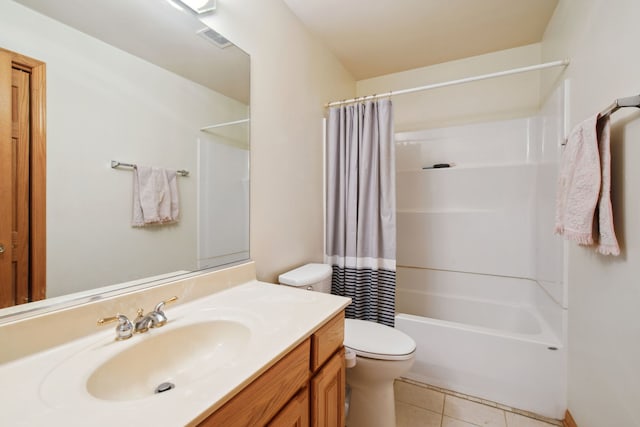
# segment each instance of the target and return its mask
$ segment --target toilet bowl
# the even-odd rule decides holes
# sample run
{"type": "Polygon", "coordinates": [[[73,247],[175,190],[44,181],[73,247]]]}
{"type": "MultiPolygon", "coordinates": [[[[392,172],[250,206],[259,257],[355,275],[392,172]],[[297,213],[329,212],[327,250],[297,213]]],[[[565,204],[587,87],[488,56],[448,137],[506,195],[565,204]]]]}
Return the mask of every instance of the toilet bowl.
{"type": "MultiPolygon", "coordinates": [[[[346,423],[348,427],[395,427],[395,418],[394,379],[400,377],[410,369],[414,360],[416,345],[413,339],[399,330],[370,321],[351,319],[345,319],[344,346],[356,355],[355,366],[348,368],[346,378],[351,390],[351,399],[346,423]]],[[[331,285],[332,268],[325,264],[308,264],[278,276],[282,285],[292,286],[301,289],[330,293],[331,285]]]]}

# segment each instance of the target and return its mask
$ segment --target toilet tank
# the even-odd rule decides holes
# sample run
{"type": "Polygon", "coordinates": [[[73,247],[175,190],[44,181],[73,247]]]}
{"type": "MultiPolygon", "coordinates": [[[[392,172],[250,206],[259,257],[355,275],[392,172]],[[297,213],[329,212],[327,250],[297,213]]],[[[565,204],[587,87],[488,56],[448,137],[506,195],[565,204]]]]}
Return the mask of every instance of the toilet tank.
{"type": "Polygon", "coordinates": [[[282,274],[279,277],[279,284],[290,286],[300,289],[311,290],[326,293],[331,293],[332,267],[326,264],[312,264],[307,264],[282,274]]]}

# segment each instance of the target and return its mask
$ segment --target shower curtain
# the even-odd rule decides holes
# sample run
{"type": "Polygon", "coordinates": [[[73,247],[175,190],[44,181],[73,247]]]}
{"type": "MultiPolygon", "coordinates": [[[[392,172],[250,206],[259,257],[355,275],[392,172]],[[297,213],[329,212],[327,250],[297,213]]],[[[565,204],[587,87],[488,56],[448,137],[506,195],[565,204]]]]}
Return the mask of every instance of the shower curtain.
{"type": "Polygon", "coordinates": [[[352,304],[346,308],[346,317],[378,322],[390,326],[394,326],[395,302],[396,252],[395,166],[393,138],[393,112],[391,100],[385,99],[330,109],[327,125],[327,192],[327,227],[326,236],[327,258],[333,269],[332,284],[332,293],[352,298],[352,304]]]}

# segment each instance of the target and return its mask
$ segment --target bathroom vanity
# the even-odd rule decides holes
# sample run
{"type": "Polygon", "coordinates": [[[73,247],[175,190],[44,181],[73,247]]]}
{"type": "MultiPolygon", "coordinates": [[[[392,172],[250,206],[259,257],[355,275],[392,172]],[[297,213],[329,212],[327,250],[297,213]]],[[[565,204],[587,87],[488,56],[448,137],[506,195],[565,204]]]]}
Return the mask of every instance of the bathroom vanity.
{"type": "Polygon", "coordinates": [[[343,340],[344,326],[343,310],[350,303],[348,298],[298,290],[256,281],[252,262],[242,265],[66,309],[0,324],[0,376],[2,380],[0,426],[75,425],[111,426],[124,421],[132,425],[246,426],[285,425],[344,426],[345,377],[343,340]],[[177,302],[164,309],[169,321],[165,326],[117,342],[113,327],[95,326],[98,319],[119,313],[134,316],[138,307],[149,308],[175,295],[179,297],[177,302]],[[165,391],[154,393],[156,389],[164,390],[164,383],[172,384],[165,391]]]}
{"type": "Polygon", "coordinates": [[[344,426],[345,378],[345,369],[343,341],[344,333],[344,313],[341,312],[325,324],[302,343],[279,360],[276,364],[246,387],[222,407],[204,420],[199,426],[226,426],[230,427],[251,426],[344,426]]]}

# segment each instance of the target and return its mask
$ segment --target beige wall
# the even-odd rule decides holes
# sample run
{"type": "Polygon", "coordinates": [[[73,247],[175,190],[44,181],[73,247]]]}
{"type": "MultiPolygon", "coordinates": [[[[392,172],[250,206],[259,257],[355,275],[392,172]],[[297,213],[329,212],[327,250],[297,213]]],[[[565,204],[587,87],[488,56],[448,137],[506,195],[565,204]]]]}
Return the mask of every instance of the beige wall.
{"type": "MultiPolygon", "coordinates": [[[[616,258],[597,255],[593,250],[570,244],[568,273],[569,291],[569,375],[568,406],[579,427],[640,426],[640,175],[640,112],[636,109],[626,109],[613,114],[612,153],[612,193],[616,232],[621,245],[622,255],[616,258]]],[[[638,44],[640,37],[640,3],[636,0],[561,0],[542,42],[543,61],[568,56],[572,62],[564,74],[570,81],[570,125],[574,125],[610,104],[615,98],[636,95],[640,92],[640,59],[638,44]]],[[[549,86],[558,76],[554,74],[545,79],[545,94],[549,86]]]]}
{"type": "Polygon", "coordinates": [[[275,282],[279,273],[299,264],[313,261],[323,262],[322,176],[322,130],[323,104],[329,100],[352,97],[355,93],[355,81],[331,53],[307,31],[281,0],[235,0],[218,2],[218,11],[205,21],[251,55],[251,115],[251,258],[255,260],[258,279],[275,282]]]}
{"type": "MultiPolygon", "coordinates": [[[[463,123],[476,122],[525,116],[535,114],[539,108],[540,78],[539,71],[492,79],[393,97],[396,132],[439,127],[463,123]]],[[[526,46],[482,55],[359,81],[357,83],[357,91],[359,96],[410,88],[505,70],[540,63],[541,44],[533,44],[526,46]]]]}

